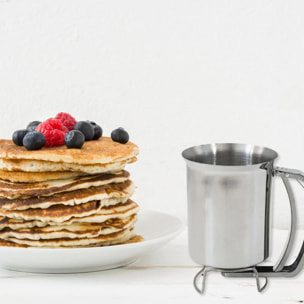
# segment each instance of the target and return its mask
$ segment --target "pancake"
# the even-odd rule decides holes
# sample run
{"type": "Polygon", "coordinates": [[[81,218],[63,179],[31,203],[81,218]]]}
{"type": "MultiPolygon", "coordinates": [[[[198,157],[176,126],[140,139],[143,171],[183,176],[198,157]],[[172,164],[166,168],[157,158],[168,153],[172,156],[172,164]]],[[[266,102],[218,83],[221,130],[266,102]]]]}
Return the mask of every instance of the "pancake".
{"type": "Polygon", "coordinates": [[[105,246],[122,243],[127,241],[136,235],[133,227],[130,228],[127,228],[110,234],[100,235],[96,237],[90,238],[79,238],[75,239],[65,238],[45,240],[32,240],[28,239],[8,238],[7,240],[15,243],[28,246],[41,247],[51,248],[66,247],[73,247],[96,246],[105,246]]]}
{"type": "Polygon", "coordinates": [[[144,237],[140,235],[136,235],[132,237],[128,240],[123,243],[124,244],[130,244],[144,241],[144,237]]]}
{"type": "MultiPolygon", "coordinates": [[[[24,245],[12,242],[12,241],[0,239],[0,246],[7,247],[13,247],[18,248],[16,247],[23,248],[28,248],[31,246],[25,245],[24,245]]],[[[109,245],[113,245],[128,244],[140,242],[141,242],[145,239],[142,236],[138,235],[134,235],[134,236],[127,240],[123,242],[119,242],[115,244],[107,244],[109,245]]],[[[82,247],[80,246],[75,246],[78,247],[82,247]]]]}
{"type": "Polygon", "coordinates": [[[22,198],[34,196],[49,196],[58,193],[99,186],[111,183],[120,183],[126,181],[130,174],[126,171],[122,171],[114,175],[110,173],[90,176],[87,176],[70,179],[54,180],[45,182],[29,183],[17,183],[7,182],[0,179],[0,196],[11,199],[19,198],[22,197],[22,198]]]}
{"type": "Polygon", "coordinates": [[[24,147],[15,145],[11,140],[0,140],[0,246],[15,247],[61,248],[103,246],[136,242],[142,241],[142,237],[135,234],[134,226],[136,222],[139,206],[130,199],[135,189],[135,185],[129,178],[129,173],[123,170],[126,165],[137,160],[138,148],[134,143],[130,142],[123,144],[113,141],[110,137],[101,137],[100,139],[85,142],[81,149],[68,149],[65,145],[57,147],[52,147],[29,151],[24,147]]]}
{"type": "Polygon", "coordinates": [[[91,238],[96,237],[100,235],[108,234],[122,230],[134,226],[137,218],[136,214],[130,216],[123,219],[116,218],[112,218],[108,220],[101,223],[76,223],[68,225],[51,226],[49,225],[44,227],[26,228],[15,230],[8,228],[3,229],[0,233],[0,238],[5,239],[12,238],[10,237],[21,239],[40,240],[44,239],[75,238],[91,238]]]}
{"type": "Polygon", "coordinates": [[[29,246],[16,243],[14,243],[14,242],[2,239],[0,239],[0,246],[3,247],[13,247],[28,248],[29,246]]]}
{"type": "Polygon", "coordinates": [[[0,215],[15,219],[30,220],[37,220],[46,222],[52,220],[56,222],[62,222],[67,220],[72,217],[77,217],[86,216],[94,213],[98,211],[101,207],[100,201],[94,201],[96,200],[74,206],[57,205],[44,209],[30,209],[13,211],[4,210],[0,210],[0,215]]]}
{"type": "MultiPolygon", "coordinates": [[[[139,210],[139,206],[133,201],[129,199],[127,202],[120,200],[116,199],[113,204],[106,207],[100,207],[103,205],[93,204],[87,206],[83,209],[84,213],[78,212],[77,214],[79,217],[72,216],[65,221],[60,222],[51,220],[47,221],[43,218],[39,220],[25,220],[22,218],[19,219],[6,217],[0,217],[0,230],[7,228],[14,230],[26,228],[39,227],[44,227],[48,225],[69,225],[75,223],[102,223],[112,218],[116,218],[123,219],[132,215],[137,214],[139,210]],[[91,215],[85,215],[86,213],[90,213],[90,206],[93,210],[91,215]]],[[[64,211],[69,211],[70,209],[66,210],[64,211]]]]}
{"type": "Polygon", "coordinates": [[[134,143],[130,142],[123,144],[114,141],[109,137],[102,137],[97,140],[87,141],[84,143],[81,149],[68,149],[65,145],[57,147],[42,148],[41,150],[29,151],[24,147],[15,145],[12,140],[0,139],[0,158],[7,159],[17,159],[38,160],[54,162],[60,162],[85,165],[100,164],[104,164],[121,161],[136,157],[138,153],[138,148],[134,143]]]}
{"type": "MultiPolygon", "coordinates": [[[[37,208],[32,210],[32,208],[24,210],[4,210],[0,209],[0,216],[15,219],[19,219],[27,221],[32,221],[34,220],[50,224],[50,222],[57,223],[61,223],[67,221],[72,218],[81,218],[101,212],[99,215],[110,214],[115,215],[116,208],[121,206],[120,204],[128,203],[128,201],[114,199],[107,202],[114,205],[103,206],[103,202],[95,200],[73,206],[65,205],[57,205],[44,209],[37,208]]],[[[128,206],[123,206],[124,209],[128,206]]]]}
{"type": "Polygon", "coordinates": [[[77,171],[88,174],[93,174],[111,172],[115,172],[123,170],[127,163],[131,163],[136,161],[136,156],[122,161],[111,162],[104,164],[99,164],[87,165],[59,162],[43,161],[39,160],[17,159],[4,159],[0,158],[0,170],[5,171],[14,171],[21,172],[19,171],[30,172],[42,172],[73,171],[77,171]]]}
{"type": "Polygon", "coordinates": [[[2,210],[0,213],[4,211],[10,212],[16,210],[24,210],[30,208],[41,208],[45,209],[55,205],[71,205],[69,206],[78,205],[89,201],[96,200],[103,200],[109,198],[115,198],[130,197],[133,193],[135,189],[135,186],[131,180],[126,180],[125,182],[119,183],[113,183],[100,186],[96,187],[93,187],[66,192],[58,193],[51,196],[46,196],[14,199],[0,198],[0,209],[2,210]]]}
{"type": "Polygon", "coordinates": [[[30,183],[39,182],[62,179],[70,179],[82,176],[85,176],[89,174],[78,171],[63,171],[59,172],[55,171],[45,172],[35,172],[13,171],[6,171],[0,170],[0,180],[1,180],[18,183],[30,183]]]}
{"type": "MultiPolygon", "coordinates": [[[[129,199],[124,203],[120,203],[116,205],[112,205],[103,207],[97,212],[91,215],[82,217],[73,217],[68,220],[64,222],[65,224],[78,223],[100,223],[110,218],[116,217],[122,218],[138,213],[139,209],[139,205],[130,199],[129,199]]],[[[48,223],[52,225],[57,224],[51,221],[48,223]]]]}

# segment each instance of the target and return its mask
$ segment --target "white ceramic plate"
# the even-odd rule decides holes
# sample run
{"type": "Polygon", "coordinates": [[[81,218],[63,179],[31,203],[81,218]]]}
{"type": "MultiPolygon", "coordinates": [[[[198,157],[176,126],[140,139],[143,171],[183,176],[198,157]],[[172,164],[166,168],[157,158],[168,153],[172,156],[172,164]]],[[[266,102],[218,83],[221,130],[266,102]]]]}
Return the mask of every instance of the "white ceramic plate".
{"type": "Polygon", "coordinates": [[[88,272],[115,268],[127,265],[135,261],[143,255],[165,244],[170,240],[177,236],[183,229],[183,223],[177,218],[167,214],[154,211],[140,211],[136,225],[136,233],[145,237],[143,242],[129,244],[104,247],[47,249],[43,248],[20,248],[0,247],[0,268],[19,271],[45,273],[65,273],[88,272]]]}

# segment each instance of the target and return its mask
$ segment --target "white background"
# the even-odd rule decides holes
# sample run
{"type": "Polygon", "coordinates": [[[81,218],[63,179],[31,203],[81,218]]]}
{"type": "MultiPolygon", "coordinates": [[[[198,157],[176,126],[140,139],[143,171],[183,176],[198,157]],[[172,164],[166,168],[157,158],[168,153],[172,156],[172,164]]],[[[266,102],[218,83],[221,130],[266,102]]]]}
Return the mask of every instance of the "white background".
{"type": "MultiPolygon", "coordinates": [[[[214,142],[242,142],[268,146],[278,151],[280,155],[278,165],[304,169],[303,154],[304,149],[303,130],[304,91],[303,87],[304,71],[304,2],[287,0],[229,1],[201,0],[149,1],[54,0],[50,1],[26,0],[0,0],[0,101],[1,105],[0,138],[10,138],[13,131],[25,127],[29,121],[46,119],[61,111],[71,112],[78,120],[94,120],[103,127],[105,135],[110,135],[111,130],[119,126],[126,127],[132,140],[139,145],[141,153],[138,162],[128,167],[138,188],[134,198],[144,208],[166,211],[176,215],[186,221],[186,185],[185,164],[180,154],[184,148],[198,144],[214,142]]],[[[276,181],[274,202],[275,216],[274,224],[278,227],[286,227],[289,221],[287,203],[282,183],[276,181]]],[[[299,185],[295,185],[301,216],[301,222],[304,227],[304,194],[299,185]]]]}

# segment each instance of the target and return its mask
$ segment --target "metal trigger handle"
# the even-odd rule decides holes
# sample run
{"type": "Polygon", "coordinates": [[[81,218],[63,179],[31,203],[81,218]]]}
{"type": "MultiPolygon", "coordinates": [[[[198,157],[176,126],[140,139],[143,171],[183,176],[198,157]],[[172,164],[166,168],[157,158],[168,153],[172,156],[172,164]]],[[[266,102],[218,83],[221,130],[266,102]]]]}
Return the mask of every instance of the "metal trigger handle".
{"type": "Polygon", "coordinates": [[[289,179],[290,178],[297,180],[300,185],[304,188],[304,173],[301,171],[293,169],[289,169],[280,167],[276,167],[274,170],[274,175],[280,176],[282,179],[287,191],[290,203],[291,211],[291,223],[289,237],[285,248],[276,266],[267,266],[259,265],[255,266],[256,272],[248,271],[231,272],[227,271],[222,272],[223,276],[228,277],[249,277],[256,276],[257,273],[259,277],[291,277],[295,276],[303,269],[304,265],[304,241],[303,241],[298,255],[292,264],[286,265],[287,260],[291,251],[294,242],[296,231],[296,222],[297,220],[295,199],[289,179]]]}
{"type": "Polygon", "coordinates": [[[274,173],[279,176],[289,178],[295,179],[304,189],[304,172],[300,171],[300,170],[284,168],[282,167],[276,167],[274,173]]]}
{"type": "Polygon", "coordinates": [[[274,169],[274,174],[281,177],[287,191],[290,203],[291,217],[291,221],[289,237],[284,250],[279,261],[275,267],[274,266],[274,271],[282,271],[290,254],[295,239],[297,222],[297,217],[295,199],[289,179],[290,178],[297,180],[300,185],[304,188],[303,182],[304,180],[304,173],[299,170],[278,167],[274,169]]]}

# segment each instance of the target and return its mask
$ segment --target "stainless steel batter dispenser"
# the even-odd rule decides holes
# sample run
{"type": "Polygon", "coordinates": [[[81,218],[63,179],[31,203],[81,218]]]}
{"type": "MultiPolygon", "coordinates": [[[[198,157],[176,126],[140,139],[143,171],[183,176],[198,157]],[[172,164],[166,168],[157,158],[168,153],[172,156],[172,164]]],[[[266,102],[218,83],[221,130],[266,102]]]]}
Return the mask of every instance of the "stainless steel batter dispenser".
{"type": "Polygon", "coordinates": [[[188,231],[189,245],[189,252],[192,259],[205,267],[194,277],[194,286],[198,292],[203,293],[206,275],[210,271],[220,271],[224,276],[255,277],[258,290],[262,291],[267,283],[267,277],[282,276],[295,276],[304,266],[304,241],[297,258],[291,265],[285,265],[294,242],[296,230],[296,209],[294,196],[288,178],[295,178],[303,188],[304,174],[297,170],[275,167],[274,162],[278,155],[275,151],[268,148],[245,144],[223,143],[225,144],[210,144],[192,147],[181,152],[187,164],[188,231]],[[291,211],[291,225],[288,242],[276,266],[266,266],[258,265],[268,257],[269,253],[271,188],[273,176],[281,176],[289,196],[291,211]],[[261,286],[259,277],[265,277],[265,284],[261,286]],[[202,286],[198,285],[202,278],[202,286]]]}

